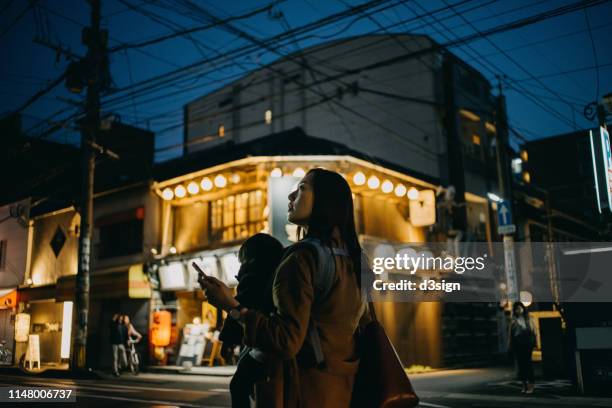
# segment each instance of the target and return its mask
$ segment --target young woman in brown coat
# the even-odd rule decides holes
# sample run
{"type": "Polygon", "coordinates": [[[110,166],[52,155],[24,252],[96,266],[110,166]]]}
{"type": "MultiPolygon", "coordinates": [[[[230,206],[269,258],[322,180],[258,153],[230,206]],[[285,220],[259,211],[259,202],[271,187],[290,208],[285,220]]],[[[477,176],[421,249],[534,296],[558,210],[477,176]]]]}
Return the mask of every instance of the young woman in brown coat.
{"type": "Polygon", "coordinates": [[[269,365],[269,381],[256,385],[255,399],[258,407],[297,407],[336,408],[349,407],[354,379],[358,366],[356,347],[353,336],[366,307],[360,292],[360,273],[361,251],[354,225],[352,194],[348,183],[337,173],[322,169],[312,169],[299,183],[297,189],[289,195],[288,220],[301,228],[303,237],[319,239],[323,245],[338,249],[347,255],[335,255],[335,280],[327,297],[314,301],[313,276],[318,265],[313,252],[299,247],[289,253],[278,268],[273,287],[273,297],[276,313],[268,315],[242,307],[234,298],[232,290],[220,281],[210,277],[199,277],[210,303],[228,311],[243,324],[245,331],[245,343],[275,355],[279,359],[269,365]],[[307,334],[310,318],[317,327],[325,362],[324,366],[317,366],[307,334]]]}

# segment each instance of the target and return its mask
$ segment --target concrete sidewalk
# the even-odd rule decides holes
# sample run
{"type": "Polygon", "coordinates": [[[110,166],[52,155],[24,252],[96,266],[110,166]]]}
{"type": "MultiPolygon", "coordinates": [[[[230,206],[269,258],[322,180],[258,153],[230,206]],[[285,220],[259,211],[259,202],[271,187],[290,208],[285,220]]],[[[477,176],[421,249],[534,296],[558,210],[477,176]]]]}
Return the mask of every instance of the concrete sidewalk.
{"type": "Polygon", "coordinates": [[[561,379],[553,380],[536,379],[534,394],[528,395],[520,393],[521,383],[517,380],[513,369],[508,367],[495,367],[493,368],[442,370],[436,372],[411,375],[410,379],[421,400],[433,406],[437,404],[440,407],[464,407],[468,406],[489,407],[552,407],[556,406],[571,407],[612,407],[612,398],[607,396],[586,396],[580,395],[570,381],[561,379]]]}

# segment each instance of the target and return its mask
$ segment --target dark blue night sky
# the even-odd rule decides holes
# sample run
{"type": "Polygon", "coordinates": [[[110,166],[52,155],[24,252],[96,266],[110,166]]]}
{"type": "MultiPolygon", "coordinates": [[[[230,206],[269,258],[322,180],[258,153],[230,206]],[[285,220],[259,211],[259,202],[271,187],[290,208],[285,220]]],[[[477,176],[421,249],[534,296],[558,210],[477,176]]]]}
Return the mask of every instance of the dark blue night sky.
{"type": "MultiPolygon", "coordinates": [[[[540,138],[596,125],[585,119],[582,112],[586,104],[612,91],[612,3],[604,3],[507,32],[476,40],[451,50],[479,70],[497,87],[496,75],[504,75],[510,125],[527,139],[540,138]]],[[[80,42],[80,30],[89,20],[89,4],[84,0],[41,0],[32,10],[26,0],[1,0],[0,5],[0,44],[2,51],[0,71],[0,112],[6,114],[21,106],[28,98],[64,71],[69,61],[34,40],[38,38],[58,44],[76,54],[85,54],[85,48],[80,42]]],[[[150,128],[157,133],[157,160],[164,160],[180,154],[180,149],[168,149],[182,141],[182,105],[240,76],[245,72],[277,59],[278,55],[261,49],[234,61],[219,64],[223,66],[209,72],[210,65],[200,64],[189,74],[152,93],[131,96],[125,92],[117,93],[120,99],[110,102],[115,96],[106,96],[104,110],[119,113],[124,122],[150,128]]],[[[575,3],[575,1],[418,0],[386,3],[396,5],[372,16],[381,26],[393,26],[390,32],[410,32],[427,34],[442,43],[533,15],[575,3]],[[448,8],[432,17],[414,18],[444,7],[448,8]]],[[[208,24],[207,16],[195,9],[199,7],[220,18],[248,13],[272,3],[268,1],[179,1],[107,0],[103,2],[103,25],[109,29],[110,47],[152,39],[175,31],[208,24]]],[[[214,28],[146,47],[112,53],[111,69],[115,90],[226,52],[249,43],[219,28],[214,28]]],[[[256,38],[263,40],[282,32],[317,20],[363,2],[343,0],[288,0],[275,3],[272,15],[265,12],[232,23],[256,38]]],[[[33,131],[48,119],[59,120],[74,112],[83,95],[71,94],[61,85],[24,111],[24,127],[33,131]]],[[[298,42],[301,49],[329,39],[382,31],[371,19],[350,17],[338,23],[316,30],[311,38],[298,42]]],[[[75,143],[79,134],[69,128],[52,135],[53,140],[75,143]]],[[[296,51],[295,43],[278,50],[285,54],[296,51]]]]}

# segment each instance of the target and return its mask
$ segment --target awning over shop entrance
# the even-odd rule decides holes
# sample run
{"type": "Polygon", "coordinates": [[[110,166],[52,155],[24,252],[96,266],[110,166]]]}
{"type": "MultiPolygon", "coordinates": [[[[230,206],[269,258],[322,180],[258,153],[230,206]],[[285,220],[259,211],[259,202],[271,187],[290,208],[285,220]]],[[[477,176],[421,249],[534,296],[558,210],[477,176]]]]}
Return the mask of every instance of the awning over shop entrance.
{"type": "MultiPolygon", "coordinates": [[[[151,291],[148,279],[144,273],[142,264],[136,264],[118,272],[106,273],[92,273],[90,276],[90,296],[91,300],[118,298],[133,298],[148,299],[151,295],[151,291]]],[[[56,301],[64,301],[73,300],[76,287],[76,274],[59,278],[57,282],[55,294],[56,301]]]]}

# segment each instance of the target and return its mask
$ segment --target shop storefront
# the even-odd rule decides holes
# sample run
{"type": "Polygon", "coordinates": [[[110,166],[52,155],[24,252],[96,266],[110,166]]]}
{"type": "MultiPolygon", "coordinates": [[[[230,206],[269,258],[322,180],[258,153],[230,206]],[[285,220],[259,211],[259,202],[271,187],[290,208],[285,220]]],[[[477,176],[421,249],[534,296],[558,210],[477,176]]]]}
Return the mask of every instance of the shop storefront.
{"type": "Polygon", "coordinates": [[[88,331],[88,366],[110,371],[112,365],[112,356],[110,342],[110,325],[113,315],[119,314],[128,316],[132,325],[144,338],[136,346],[144,365],[147,361],[147,351],[150,307],[151,289],[149,277],[145,272],[143,264],[135,264],[130,266],[121,266],[106,270],[95,270],[91,276],[89,324],[88,331]]]}
{"type": "MultiPolygon", "coordinates": [[[[17,313],[13,319],[11,327],[15,335],[15,364],[27,371],[35,373],[50,369],[70,369],[74,326],[74,297],[76,281],[76,275],[60,276],[55,285],[27,286],[19,287],[17,313]]],[[[146,350],[150,305],[151,290],[148,278],[144,273],[142,263],[104,273],[92,273],[90,280],[90,294],[87,359],[89,367],[106,368],[110,367],[112,361],[108,341],[109,336],[108,327],[113,314],[118,313],[128,315],[133,325],[144,336],[141,354],[146,355],[146,350]]]]}
{"type": "Polygon", "coordinates": [[[154,267],[159,279],[153,298],[150,329],[150,350],[154,365],[175,365],[196,366],[204,364],[223,364],[222,345],[218,338],[225,314],[208,303],[205,299],[197,281],[197,273],[190,264],[195,261],[208,275],[213,276],[233,286],[237,284],[234,276],[238,273],[239,265],[236,246],[213,250],[203,251],[166,258],[154,267]]]}
{"type": "Polygon", "coordinates": [[[14,347],[14,325],[17,303],[17,288],[11,288],[9,289],[0,289],[0,366],[13,365],[14,347]]]}
{"type": "Polygon", "coordinates": [[[68,369],[72,350],[71,344],[72,336],[73,308],[73,301],[59,299],[56,285],[43,285],[45,286],[19,288],[18,296],[19,300],[17,312],[14,321],[15,345],[15,364],[27,371],[35,373],[50,369],[68,369]]]}

